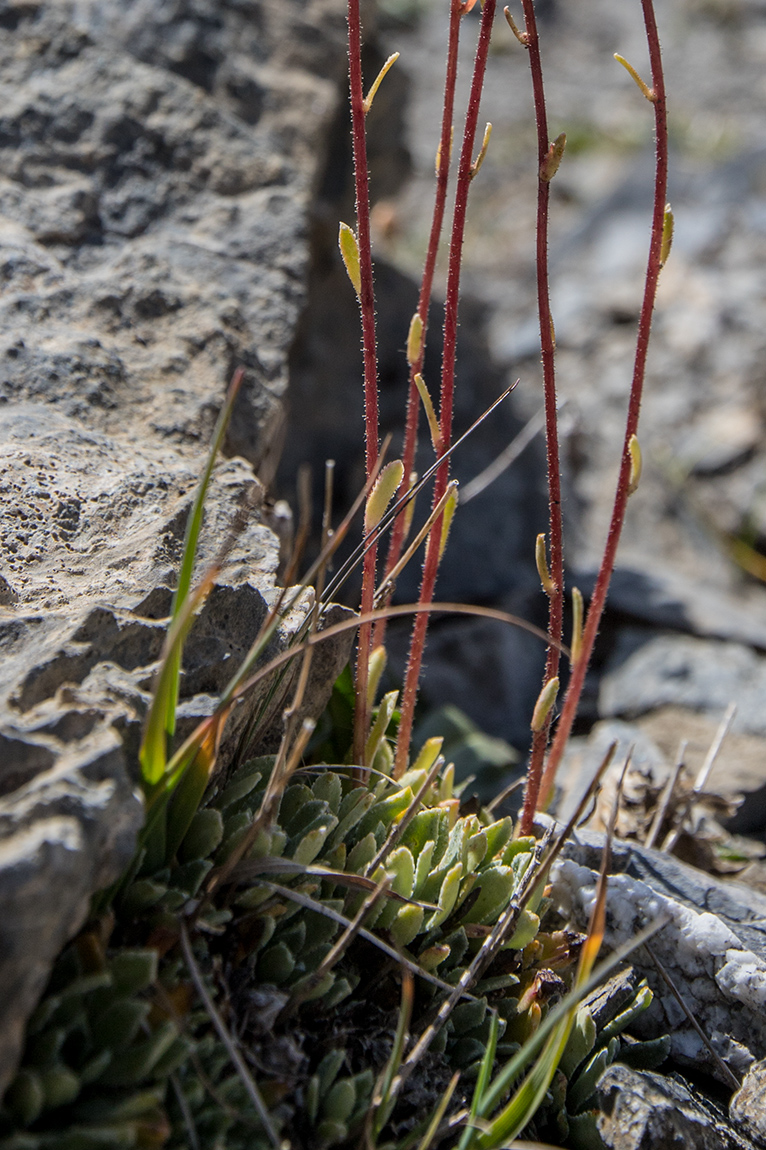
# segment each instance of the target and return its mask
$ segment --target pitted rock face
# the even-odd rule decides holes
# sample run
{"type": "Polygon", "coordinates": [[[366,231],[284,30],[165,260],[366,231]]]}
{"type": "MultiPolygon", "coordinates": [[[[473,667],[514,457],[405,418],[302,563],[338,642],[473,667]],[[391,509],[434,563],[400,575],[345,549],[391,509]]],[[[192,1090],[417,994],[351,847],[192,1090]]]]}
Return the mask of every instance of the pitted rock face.
{"type": "MultiPolygon", "coordinates": [[[[182,736],[209,711],[277,595],[278,542],[260,517],[263,488],[275,466],[290,344],[306,290],[308,205],[323,156],[324,134],[342,91],[344,7],[340,0],[97,0],[9,0],[0,4],[0,538],[0,930],[0,1093],[13,1070],[24,1026],[55,954],[84,919],[92,892],[114,879],[128,861],[142,816],[131,773],[193,495],[226,384],[237,363],[247,371],[226,444],[232,458],[217,467],[200,550],[201,567],[214,558],[244,505],[250,514],[187,646],[179,726],[182,736]]],[[[338,642],[318,660],[311,705],[316,707],[348,654],[348,642],[338,642]]],[[[257,695],[233,713],[222,752],[229,755],[264,697],[257,695]]],[[[307,594],[279,629],[271,653],[286,646],[312,601],[307,594]]]]}

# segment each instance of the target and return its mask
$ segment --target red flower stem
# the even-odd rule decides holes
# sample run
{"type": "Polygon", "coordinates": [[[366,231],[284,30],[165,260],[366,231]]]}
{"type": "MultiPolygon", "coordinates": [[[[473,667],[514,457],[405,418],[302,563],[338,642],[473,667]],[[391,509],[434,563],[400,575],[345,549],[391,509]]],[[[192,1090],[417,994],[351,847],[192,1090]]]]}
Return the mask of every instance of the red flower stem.
{"type": "MultiPolygon", "coordinates": [[[[367,155],[362,68],[361,64],[362,38],[359,0],[347,0],[349,78],[358,243],[360,259],[360,306],[362,325],[364,372],[365,461],[367,479],[372,474],[378,455],[378,401],[375,308],[370,231],[369,176],[367,155]]],[[[362,764],[369,717],[367,701],[367,684],[372,627],[365,625],[359,631],[356,679],[356,704],[354,734],[354,760],[362,764]]],[[[363,569],[361,612],[366,613],[372,609],[375,583],[376,548],[372,547],[366,554],[363,569]]]]}
{"type": "MultiPolygon", "coordinates": [[[[459,30],[463,13],[462,0],[452,0],[451,6],[444,97],[434,209],[419,296],[417,312],[423,325],[420,352],[410,367],[409,386],[402,460],[404,468],[404,476],[397,498],[402,499],[409,489],[410,477],[414,469],[420,408],[420,399],[413,377],[422,371],[425,354],[428,320],[435,268],[445,212],[450,167],[455,95],[458,65],[459,30]]],[[[386,575],[392,570],[400,558],[404,541],[405,511],[396,519],[392,530],[386,564],[386,575]]],[[[376,646],[383,644],[388,620],[384,617],[376,626],[373,643],[376,646]]]]}
{"type": "MultiPolygon", "coordinates": [[[[529,53],[538,141],[538,188],[536,234],[536,262],[538,306],[541,342],[546,433],[549,520],[550,565],[553,591],[549,596],[549,634],[552,640],[547,652],[544,683],[558,675],[559,650],[555,643],[561,643],[563,623],[564,580],[560,466],[555,371],[555,343],[550,304],[548,257],[548,226],[550,191],[550,180],[543,178],[543,168],[550,146],[542,68],[534,0],[521,0],[525,19],[526,43],[529,53]]],[[[533,737],[521,822],[521,834],[529,834],[537,804],[545,750],[547,745],[550,720],[533,737]]]]}
{"type": "MultiPolygon", "coordinates": [[[[451,444],[460,278],[468,196],[472,175],[472,166],[481,97],[497,0],[485,0],[482,15],[456,184],[446,292],[439,423],[441,436],[440,457],[451,444]]],[[[427,612],[418,615],[413,628],[402,700],[401,717],[397,742],[394,777],[399,777],[407,768],[417,691],[428,624],[427,612]]],[[[427,547],[419,602],[424,605],[432,601],[438,568],[442,525],[441,516],[431,531],[427,547]]],[[[436,506],[447,487],[450,461],[446,458],[436,473],[432,506],[436,506]]]]}
{"type": "Polygon", "coordinates": [[[629,448],[631,437],[637,433],[651,326],[661,264],[661,250],[668,175],[668,145],[666,97],[660,43],[656,23],[653,0],[642,0],[653,83],[652,100],[655,112],[656,152],[655,190],[651,237],[642,307],[639,321],[634,368],[620,469],[612,515],[604,553],[588,611],[583,634],[581,653],[574,666],[556,732],[541,781],[540,802],[543,809],[550,800],[556,773],[572,728],[605,604],[627,507],[631,468],[629,448]]]}

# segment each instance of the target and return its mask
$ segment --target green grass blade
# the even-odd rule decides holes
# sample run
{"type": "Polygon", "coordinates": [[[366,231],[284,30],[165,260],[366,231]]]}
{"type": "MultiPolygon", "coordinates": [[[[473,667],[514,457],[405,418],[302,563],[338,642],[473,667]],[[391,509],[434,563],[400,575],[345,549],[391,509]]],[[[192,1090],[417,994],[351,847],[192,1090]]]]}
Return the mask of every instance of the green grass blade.
{"type": "MultiPolygon", "coordinates": [[[[191,512],[187,520],[181,566],[171,608],[171,620],[175,620],[184,606],[190,591],[204,510],[204,506],[218,453],[222,445],[236,399],[244,377],[244,369],[238,368],[233,377],[218,417],[205,468],[197,489],[191,512]]],[[[175,729],[175,718],[178,700],[182,649],[178,648],[170,658],[170,673],[172,681],[165,702],[164,725],[168,735],[173,736],[175,729]]]]}
{"type": "Polygon", "coordinates": [[[667,917],[663,917],[648,926],[599,965],[591,976],[577,988],[573,989],[545,1018],[536,1032],[505,1065],[496,1076],[478,1107],[478,1117],[484,1117],[499,1103],[508,1089],[542,1048],[545,1042],[561,1021],[622,962],[636,949],[655,935],[668,922],[667,917]]]}
{"type": "Polygon", "coordinates": [[[389,1119],[395,1099],[391,1098],[391,1085],[401,1065],[408,1034],[414,999],[414,982],[411,972],[402,970],[402,989],[401,1002],[393,1046],[379,1087],[375,1092],[372,1102],[373,1110],[372,1126],[373,1130],[373,1145],[389,1119]]]}
{"type": "Polygon", "coordinates": [[[575,1017],[577,1006],[573,1006],[550,1036],[540,1056],[531,1071],[507,1105],[491,1123],[486,1131],[480,1134],[474,1144],[482,1150],[495,1150],[512,1142],[529,1123],[539,1107],[552,1080],[568,1040],[575,1017]]]}
{"type": "Polygon", "coordinates": [[[214,716],[204,738],[199,740],[195,754],[190,759],[172,794],[167,816],[165,852],[167,863],[175,855],[199,807],[214,768],[226,714],[219,717],[214,716]]]}
{"type": "Polygon", "coordinates": [[[187,595],[183,607],[171,623],[166,636],[163,655],[155,683],[150,709],[147,718],[139,756],[145,793],[150,803],[155,789],[160,785],[168,770],[167,753],[168,734],[165,719],[171,700],[177,699],[178,669],[184,642],[192,624],[195,613],[210,590],[217,572],[212,569],[193,594],[187,595]]]}
{"type": "MultiPolygon", "coordinates": [[[[569,1038],[574,1022],[581,995],[591,979],[592,972],[604,938],[605,928],[609,861],[611,856],[611,844],[625,775],[630,759],[629,755],[622,773],[603,851],[598,885],[585,942],[581,952],[573,990],[564,1001],[569,1004],[564,1016],[554,1024],[554,1028],[532,1070],[508,1103],[474,1144],[481,1150],[494,1150],[513,1141],[534,1116],[552,1080],[569,1038]]],[[[480,1106],[486,1115],[489,1108],[480,1106]]]]}
{"type": "Polygon", "coordinates": [[[497,1045],[499,1025],[497,1011],[493,1009],[491,1017],[489,1035],[484,1055],[481,1062],[472,1100],[469,1116],[457,1150],[467,1150],[473,1138],[475,1122],[478,1115],[481,1101],[487,1089],[494,1063],[496,1049],[497,1045]]]}
{"type": "Polygon", "coordinates": [[[418,1150],[428,1150],[440,1126],[460,1077],[460,1072],[456,1071],[451,1079],[434,1112],[431,1120],[422,1140],[418,1146],[418,1150]]]}

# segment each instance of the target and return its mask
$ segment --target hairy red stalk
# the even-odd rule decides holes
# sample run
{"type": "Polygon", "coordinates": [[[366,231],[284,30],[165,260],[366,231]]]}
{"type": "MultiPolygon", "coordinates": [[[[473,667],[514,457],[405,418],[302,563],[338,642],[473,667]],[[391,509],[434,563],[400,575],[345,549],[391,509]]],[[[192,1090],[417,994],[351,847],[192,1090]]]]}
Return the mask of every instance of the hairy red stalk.
{"type": "MultiPolygon", "coordinates": [[[[550,304],[548,257],[548,223],[550,192],[550,178],[545,178],[545,164],[550,147],[545,96],[534,0],[521,0],[525,21],[525,44],[529,53],[538,141],[538,188],[536,234],[536,262],[538,306],[541,342],[546,433],[549,521],[550,564],[553,588],[549,596],[549,633],[552,640],[561,642],[563,625],[564,578],[560,467],[555,372],[555,342],[550,304]]],[[[521,823],[521,834],[529,834],[537,804],[544,757],[550,724],[549,719],[540,731],[534,732],[527,776],[521,823]]],[[[548,682],[559,673],[559,648],[552,642],[548,648],[543,682],[548,682]]]]}
{"type": "MultiPolygon", "coordinates": [[[[457,176],[448,266],[439,418],[441,439],[439,455],[443,455],[451,445],[460,278],[468,196],[472,175],[472,165],[479,111],[497,0],[485,0],[482,15],[457,176]]],[[[401,717],[397,742],[394,776],[399,777],[407,767],[417,691],[428,624],[428,614],[418,614],[413,628],[402,700],[401,717]]],[[[419,602],[423,604],[431,602],[439,564],[442,523],[441,516],[434,525],[427,546],[419,602]]],[[[447,487],[450,460],[446,459],[436,472],[432,506],[436,506],[447,487]]]]}
{"type": "MultiPolygon", "coordinates": [[[[402,460],[404,468],[404,477],[397,498],[404,498],[409,488],[410,477],[414,468],[420,407],[420,398],[413,378],[422,371],[425,354],[428,319],[435,269],[445,210],[450,166],[455,95],[458,65],[458,49],[460,24],[464,11],[462,0],[452,0],[451,5],[444,97],[434,209],[419,296],[417,312],[423,325],[420,352],[410,367],[410,373],[402,460]]],[[[392,530],[386,565],[386,575],[392,570],[400,558],[404,541],[405,513],[397,517],[392,530]]],[[[382,645],[388,621],[384,618],[375,626],[374,645],[382,645]]]]}
{"type": "Polygon", "coordinates": [[[637,433],[652,318],[661,264],[663,225],[667,193],[668,161],[668,145],[666,97],[660,43],[656,23],[653,0],[641,0],[644,17],[651,67],[653,88],[650,94],[655,113],[656,154],[655,191],[650,245],[642,307],[639,322],[633,375],[622,456],[612,515],[606,544],[583,631],[581,652],[574,666],[556,732],[541,781],[540,802],[544,808],[550,799],[557,769],[572,728],[601,619],[614,566],[630,492],[631,457],[629,448],[631,437],[637,433]]]}
{"type": "MultiPolygon", "coordinates": [[[[373,280],[370,229],[369,180],[366,139],[363,81],[361,61],[362,43],[360,12],[360,0],[347,0],[349,78],[357,223],[357,241],[359,250],[361,286],[360,297],[364,367],[365,456],[367,479],[371,475],[378,457],[378,400],[374,289],[373,280]]],[[[371,627],[360,628],[358,647],[356,679],[356,706],[354,736],[355,762],[362,762],[369,716],[367,701],[367,686],[369,657],[371,645],[371,627]]],[[[363,613],[369,612],[373,604],[375,580],[376,548],[372,547],[366,554],[363,569],[361,608],[363,613]]]]}

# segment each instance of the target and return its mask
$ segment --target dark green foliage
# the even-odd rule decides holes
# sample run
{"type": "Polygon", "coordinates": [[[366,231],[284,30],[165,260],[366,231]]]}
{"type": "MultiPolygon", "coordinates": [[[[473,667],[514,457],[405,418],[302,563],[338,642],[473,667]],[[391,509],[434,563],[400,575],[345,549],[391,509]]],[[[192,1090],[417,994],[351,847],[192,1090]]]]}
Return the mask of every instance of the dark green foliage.
{"type": "MultiPolygon", "coordinates": [[[[412,770],[396,783],[386,777],[361,785],[346,768],[305,770],[295,777],[282,796],[277,823],[262,827],[229,880],[206,896],[207,882],[256,820],[274,759],[251,760],[212,793],[192,820],[173,864],[132,881],[114,905],[114,916],[98,919],[59,957],[47,992],[31,1020],[22,1066],[0,1110],[0,1149],[26,1150],[199,1145],[207,1150],[257,1150],[270,1144],[245,1087],[196,992],[193,975],[204,978],[208,994],[246,1057],[276,1131],[289,1132],[293,1147],[337,1147],[357,1139],[372,1097],[373,1085],[390,1052],[400,996],[396,948],[425,975],[417,980],[412,1030],[420,1031],[439,991],[427,974],[450,986],[458,981],[491,926],[510,903],[533,859],[534,841],[512,838],[511,819],[494,820],[486,812],[460,815],[449,769],[425,791],[422,807],[378,863],[381,848],[426,779],[427,770],[412,770]],[[384,873],[392,891],[368,910],[363,924],[391,949],[385,954],[362,937],[330,959],[334,945],[384,873]],[[186,968],[179,944],[182,922],[192,941],[196,971],[186,968]]],[[[569,969],[577,949],[570,935],[539,933],[540,917],[528,906],[518,920],[515,936],[485,972],[473,999],[459,1003],[431,1050],[429,1075],[444,1089],[454,1068],[473,1078],[488,1042],[492,1012],[499,1014],[498,1057],[508,1057],[535,1027],[548,1002],[567,988],[552,969],[569,969]]],[[[597,1028],[583,1006],[547,1110],[558,1130],[587,1111],[600,1069],[622,1053],[635,1062],[640,1043],[626,1047],[619,1034],[647,999],[641,987],[597,1028]]],[[[426,1078],[412,1081],[413,1100],[402,1102],[398,1129],[407,1129],[439,1100],[426,1078]]]]}

